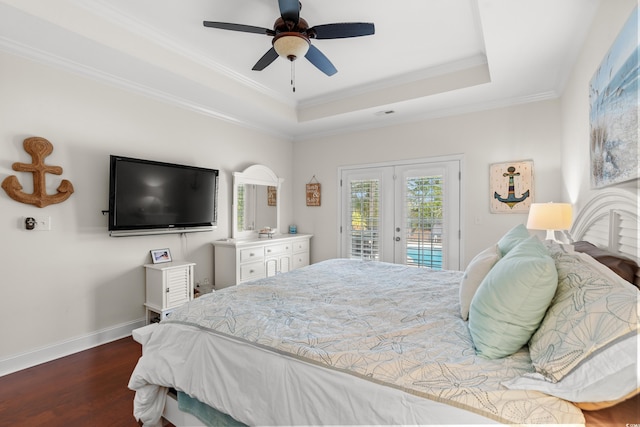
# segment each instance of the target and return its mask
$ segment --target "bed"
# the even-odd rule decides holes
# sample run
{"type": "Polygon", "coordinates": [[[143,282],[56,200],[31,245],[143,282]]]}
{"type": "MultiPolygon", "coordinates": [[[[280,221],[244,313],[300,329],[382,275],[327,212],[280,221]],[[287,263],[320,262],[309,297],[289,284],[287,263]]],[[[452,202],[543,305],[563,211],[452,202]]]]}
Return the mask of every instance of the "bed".
{"type": "MultiPolygon", "coordinates": [[[[638,203],[621,192],[614,199],[603,197],[585,207],[586,217],[578,216],[573,236],[582,241],[595,238],[601,260],[625,257],[635,269],[629,282],[590,255],[575,251],[593,249],[541,241],[519,225],[472,260],[466,271],[433,271],[383,263],[340,259],[326,261],[284,274],[224,289],[199,298],[174,311],[170,318],[153,327],[152,333],[144,339],[143,353],[128,386],[135,391],[134,416],[148,426],[161,425],[163,415],[177,425],[240,425],[407,425],[554,424],[583,425],[608,420],[605,407],[619,408],[632,402],[638,388],[638,290],[631,282],[637,281],[638,203]],[[172,420],[168,390],[176,390],[180,416],[192,417],[172,420]]],[[[637,412],[626,413],[625,423],[638,423],[637,412]]]]}

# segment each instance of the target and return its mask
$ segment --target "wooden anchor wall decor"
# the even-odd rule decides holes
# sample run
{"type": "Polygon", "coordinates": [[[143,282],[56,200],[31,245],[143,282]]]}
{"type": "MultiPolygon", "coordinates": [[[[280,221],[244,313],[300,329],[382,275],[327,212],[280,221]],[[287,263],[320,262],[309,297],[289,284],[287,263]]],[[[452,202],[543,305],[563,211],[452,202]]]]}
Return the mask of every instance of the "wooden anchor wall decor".
{"type": "Polygon", "coordinates": [[[21,172],[31,172],[33,175],[33,194],[27,194],[22,191],[22,186],[15,175],[9,176],[3,180],[2,187],[11,198],[19,202],[33,205],[42,208],[51,204],[61,203],[69,198],[74,191],[73,185],[67,180],[63,180],[57,189],[57,193],[49,196],[46,192],[46,173],[61,175],[63,170],[58,166],[49,166],[44,164],[44,159],[51,154],[53,150],[53,146],[47,139],[39,137],[32,137],[24,140],[23,144],[25,151],[31,155],[33,163],[29,164],[16,162],[12,166],[13,170],[21,172]]]}

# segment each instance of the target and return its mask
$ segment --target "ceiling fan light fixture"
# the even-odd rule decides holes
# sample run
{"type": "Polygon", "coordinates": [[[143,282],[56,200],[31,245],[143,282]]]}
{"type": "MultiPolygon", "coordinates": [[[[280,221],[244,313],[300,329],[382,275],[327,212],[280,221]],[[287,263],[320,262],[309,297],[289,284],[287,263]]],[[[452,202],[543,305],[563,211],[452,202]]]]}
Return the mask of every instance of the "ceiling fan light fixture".
{"type": "Polygon", "coordinates": [[[276,35],[273,40],[273,46],[278,55],[293,61],[300,57],[304,57],[308,51],[310,46],[310,40],[302,34],[297,32],[284,32],[276,35]]]}

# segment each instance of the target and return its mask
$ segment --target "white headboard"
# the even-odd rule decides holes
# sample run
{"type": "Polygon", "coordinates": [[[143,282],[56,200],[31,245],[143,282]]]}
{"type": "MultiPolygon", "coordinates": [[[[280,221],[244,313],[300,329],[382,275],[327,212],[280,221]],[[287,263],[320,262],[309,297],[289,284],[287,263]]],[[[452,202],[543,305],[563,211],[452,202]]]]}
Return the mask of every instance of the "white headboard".
{"type": "Polygon", "coordinates": [[[571,236],[573,241],[585,240],[610,251],[630,258],[636,261],[640,261],[639,244],[640,240],[638,220],[638,197],[634,193],[621,190],[609,189],[597,193],[584,207],[577,216],[571,231],[571,236]]]}

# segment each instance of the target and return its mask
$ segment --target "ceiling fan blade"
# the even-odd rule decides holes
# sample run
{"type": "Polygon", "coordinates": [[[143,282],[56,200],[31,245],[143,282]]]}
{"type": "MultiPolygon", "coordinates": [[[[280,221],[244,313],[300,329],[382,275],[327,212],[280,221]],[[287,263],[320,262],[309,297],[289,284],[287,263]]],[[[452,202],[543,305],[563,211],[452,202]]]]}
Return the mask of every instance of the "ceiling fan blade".
{"type": "Polygon", "coordinates": [[[296,24],[299,22],[300,6],[299,0],[278,0],[281,17],[286,21],[291,21],[296,24]]]}
{"type": "Polygon", "coordinates": [[[203,23],[205,27],[209,27],[213,28],[243,32],[254,33],[259,34],[263,34],[271,36],[275,35],[275,32],[273,30],[266,28],[247,25],[230,23],[222,22],[204,21],[203,23]]]}
{"type": "Polygon", "coordinates": [[[257,71],[261,71],[277,59],[279,55],[277,53],[273,47],[263,55],[254,66],[251,70],[257,71]]]}
{"type": "Polygon", "coordinates": [[[323,39],[334,39],[356,37],[371,35],[375,34],[375,27],[373,23],[358,23],[355,22],[351,23],[339,23],[319,25],[312,27],[306,31],[310,38],[323,39]]]}
{"type": "Polygon", "coordinates": [[[314,46],[310,45],[309,49],[305,57],[316,67],[321,71],[327,75],[330,76],[334,75],[337,71],[337,70],[328,58],[318,49],[314,46]]]}

